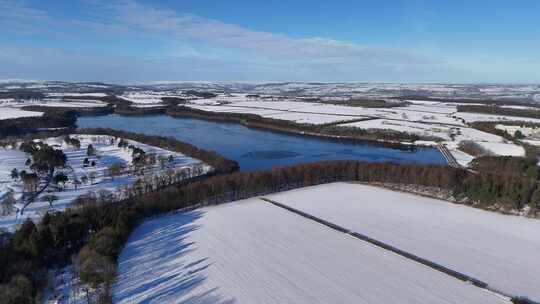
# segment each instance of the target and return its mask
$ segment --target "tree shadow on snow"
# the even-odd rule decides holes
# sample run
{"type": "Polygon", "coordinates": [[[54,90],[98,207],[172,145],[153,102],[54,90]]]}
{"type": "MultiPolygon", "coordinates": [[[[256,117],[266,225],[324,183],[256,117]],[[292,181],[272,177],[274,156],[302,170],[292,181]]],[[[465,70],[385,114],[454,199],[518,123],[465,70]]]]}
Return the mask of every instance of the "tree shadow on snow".
{"type": "Polygon", "coordinates": [[[205,289],[203,285],[207,279],[204,271],[213,265],[207,257],[189,261],[187,254],[193,252],[197,249],[195,243],[188,241],[190,233],[197,231],[201,227],[195,222],[204,216],[204,212],[196,210],[148,221],[144,223],[134,231],[119,258],[119,274],[117,282],[113,288],[113,295],[114,303],[170,303],[193,304],[231,304],[237,302],[233,299],[225,299],[218,293],[219,287],[205,289]],[[202,286],[201,292],[194,291],[202,286]]]}

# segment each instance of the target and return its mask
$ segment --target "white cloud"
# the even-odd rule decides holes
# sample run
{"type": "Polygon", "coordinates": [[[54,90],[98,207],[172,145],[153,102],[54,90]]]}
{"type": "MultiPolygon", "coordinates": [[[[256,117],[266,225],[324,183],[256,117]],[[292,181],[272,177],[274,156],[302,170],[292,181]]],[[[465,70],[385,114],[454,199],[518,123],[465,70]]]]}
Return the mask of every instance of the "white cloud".
{"type": "Polygon", "coordinates": [[[298,38],[293,38],[286,35],[260,31],[256,31],[235,25],[190,14],[178,13],[172,10],[160,9],[145,6],[131,0],[127,0],[109,4],[101,4],[107,6],[111,12],[110,18],[117,24],[121,24],[136,32],[149,32],[157,34],[166,34],[172,39],[191,40],[239,50],[253,56],[269,58],[278,58],[283,61],[302,61],[306,63],[316,63],[320,64],[326,62],[330,64],[343,63],[355,63],[375,65],[379,64],[387,66],[394,64],[400,65],[437,64],[442,63],[434,57],[416,54],[394,49],[381,47],[365,46],[353,43],[318,37],[298,38]]]}

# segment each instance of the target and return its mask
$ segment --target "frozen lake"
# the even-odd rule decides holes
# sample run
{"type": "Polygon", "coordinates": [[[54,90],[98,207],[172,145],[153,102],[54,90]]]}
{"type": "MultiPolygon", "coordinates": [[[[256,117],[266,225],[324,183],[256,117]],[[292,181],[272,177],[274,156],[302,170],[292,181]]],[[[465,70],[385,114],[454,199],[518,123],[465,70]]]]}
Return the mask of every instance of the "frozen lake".
{"type": "Polygon", "coordinates": [[[93,128],[98,127],[109,128],[153,135],[171,136],[204,149],[216,151],[228,158],[236,160],[244,171],[267,169],[277,166],[283,166],[325,160],[358,160],[383,162],[387,161],[399,163],[437,164],[447,164],[438,149],[426,147],[413,147],[407,150],[390,148],[372,144],[362,143],[341,142],[317,138],[291,135],[256,129],[252,129],[236,123],[213,122],[204,120],[187,118],[174,118],[166,115],[140,116],[129,116],[109,115],[96,117],[82,117],[78,119],[78,126],[82,128],[93,128]]]}

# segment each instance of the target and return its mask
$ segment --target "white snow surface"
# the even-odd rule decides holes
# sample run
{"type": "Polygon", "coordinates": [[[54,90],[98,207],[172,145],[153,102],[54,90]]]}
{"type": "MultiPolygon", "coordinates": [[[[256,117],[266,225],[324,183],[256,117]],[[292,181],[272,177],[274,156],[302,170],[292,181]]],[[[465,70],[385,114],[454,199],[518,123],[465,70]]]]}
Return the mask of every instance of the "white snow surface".
{"type": "Polygon", "coordinates": [[[42,106],[49,107],[55,107],[78,108],[90,108],[103,107],[107,106],[107,103],[101,102],[103,101],[92,100],[76,100],[72,101],[52,100],[45,100],[41,102],[32,103],[32,105],[42,106]]]}
{"type": "Polygon", "coordinates": [[[486,142],[477,142],[477,144],[481,145],[484,149],[496,155],[501,156],[512,156],[521,157],[525,156],[525,151],[523,147],[516,145],[512,143],[506,143],[486,142]]]}
{"type": "Polygon", "coordinates": [[[508,303],[497,296],[376,247],[352,238],[258,199],[241,201],[158,218],[145,222],[133,232],[119,258],[119,274],[117,282],[113,287],[113,302],[118,303],[282,303],[387,303],[414,304],[453,303],[457,304],[508,303]]]}
{"type": "Polygon", "coordinates": [[[68,96],[77,97],[105,97],[108,95],[105,93],[83,93],[73,92],[75,93],[67,92],[63,92],[59,93],[47,93],[47,96],[54,97],[70,97],[68,96]]]}
{"type": "Polygon", "coordinates": [[[41,112],[28,111],[10,107],[0,107],[0,120],[1,120],[26,117],[38,117],[43,115],[43,113],[41,112]]]}
{"type": "Polygon", "coordinates": [[[492,287],[510,294],[526,296],[535,301],[540,301],[540,261],[537,256],[540,251],[540,220],[504,215],[433,199],[360,184],[335,183],[280,193],[268,196],[271,199],[358,232],[486,282],[492,287]]]}

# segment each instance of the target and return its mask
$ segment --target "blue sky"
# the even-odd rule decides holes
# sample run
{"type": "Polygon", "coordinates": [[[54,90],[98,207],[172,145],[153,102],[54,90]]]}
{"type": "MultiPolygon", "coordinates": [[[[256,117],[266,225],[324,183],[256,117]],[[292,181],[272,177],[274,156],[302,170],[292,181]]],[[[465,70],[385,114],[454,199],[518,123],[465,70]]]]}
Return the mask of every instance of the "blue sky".
{"type": "Polygon", "coordinates": [[[122,83],[168,80],[255,81],[339,81],[540,83],[540,0],[508,1],[499,0],[453,1],[402,0],[388,1],[320,1],[294,0],[288,1],[124,0],[88,0],[72,1],[0,0],[0,78],[40,79],[82,81],[100,81],[122,83]]]}

